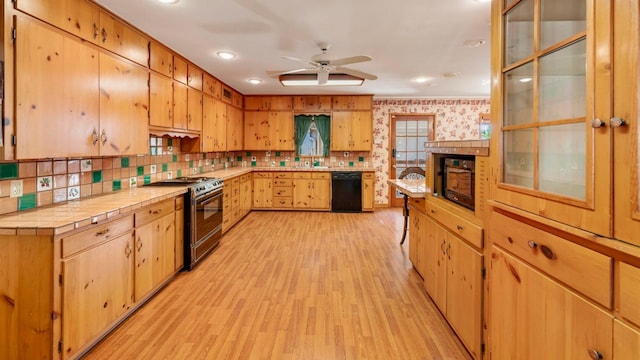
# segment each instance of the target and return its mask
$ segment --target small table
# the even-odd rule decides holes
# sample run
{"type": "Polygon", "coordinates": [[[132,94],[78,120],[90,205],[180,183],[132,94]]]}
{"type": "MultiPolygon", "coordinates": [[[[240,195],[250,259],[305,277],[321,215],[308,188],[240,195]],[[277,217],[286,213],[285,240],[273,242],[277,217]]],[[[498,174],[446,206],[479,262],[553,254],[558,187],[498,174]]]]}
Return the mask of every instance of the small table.
{"type": "Polygon", "coordinates": [[[401,179],[388,179],[388,184],[397,189],[404,197],[404,207],[403,211],[404,217],[404,225],[402,238],[400,244],[402,245],[405,240],[408,227],[408,219],[409,213],[408,202],[408,198],[425,198],[426,192],[427,192],[425,183],[424,179],[417,180],[401,179]]]}

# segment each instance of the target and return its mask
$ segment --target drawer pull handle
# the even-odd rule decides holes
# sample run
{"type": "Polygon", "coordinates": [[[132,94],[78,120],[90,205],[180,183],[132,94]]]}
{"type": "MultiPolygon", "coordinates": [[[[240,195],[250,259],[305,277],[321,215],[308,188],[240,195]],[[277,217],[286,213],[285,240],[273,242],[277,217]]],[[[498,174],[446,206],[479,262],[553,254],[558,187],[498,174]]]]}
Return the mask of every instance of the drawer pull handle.
{"type": "Polygon", "coordinates": [[[457,230],[459,231],[461,231],[465,228],[463,226],[459,225],[457,225],[457,230]]]}
{"type": "Polygon", "coordinates": [[[545,257],[546,257],[549,259],[553,259],[554,257],[553,251],[548,247],[544,245],[543,244],[540,248],[545,257]]]}
{"type": "Polygon", "coordinates": [[[156,215],[161,213],[162,211],[162,209],[158,209],[160,210],[149,210],[149,213],[153,215],[156,215]]]}
{"type": "Polygon", "coordinates": [[[602,353],[601,353],[595,349],[589,349],[588,352],[591,359],[596,360],[602,359],[604,358],[602,353]]]}
{"type": "Polygon", "coordinates": [[[125,248],[125,254],[127,258],[129,258],[132,252],[132,250],[129,244],[127,244],[127,246],[125,248]]]}
{"type": "Polygon", "coordinates": [[[533,249],[537,247],[538,243],[532,240],[529,240],[528,242],[528,246],[533,249]]]}
{"type": "Polygon", "coordinates": [[[441,250],[443,253],[444,255],[445,253],[444,245],[446,244],[446,243],[445,239],[444,241],[443,239],[441,246],[441,250]]]}
{"type": "Polygon", "coordinates": [[[109,232],[109,228],[107,228],[102,231],[97,232],[95,235],[96,237],[105,235],[106,234],[109,232]]]}
{"type": "Polygon", "coordinates": [[[435,214],[437,212],[435,210],[431,209],[431,214],[435,214]]]}
{"type": "Polygon", "coordinates": [[[137,250],[140,251],[143,245],[141,240],[139,236],[138,238],[137,245],[137,250]]]}

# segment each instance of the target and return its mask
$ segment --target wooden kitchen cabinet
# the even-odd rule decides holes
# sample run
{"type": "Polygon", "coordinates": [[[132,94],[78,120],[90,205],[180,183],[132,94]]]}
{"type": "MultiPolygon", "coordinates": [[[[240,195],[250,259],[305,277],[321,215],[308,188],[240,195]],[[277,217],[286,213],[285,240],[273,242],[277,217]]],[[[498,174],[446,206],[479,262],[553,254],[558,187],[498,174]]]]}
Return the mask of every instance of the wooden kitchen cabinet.
{"type": "Polygon", "coordinates": [[[241,218],[247,215],[251,211],[252,207],[252,192],[253,188],[252,175],[249,173],[240,176],[240,214],[241,218]]]}
{"type": "Polygon", "coordinates": [[[201,92],[192,88],[188,88],[187,95],[187,109],[188,113],[187,118],[187,130],[199,132],[202,130],[203,112],[203,96],[201,92]]]}
{"type": "Polygon", "coordinates": [[[343,96],[332,96],[332,106],[334,110],[365,110],[370,111],[372,108],[372,95],[354,95],[352,96],[347,95],[343,96]]]}
{"type": "Polygon", "coordinates": [[[374,211],[375,195],[375,172],[362,172],[362,211],[374,211]]]}
{"type": "Polygon", "coordinates": [[[291,209],[293,206],[293,173],[289,172],[274,172],[272,175],[273,183],[272,196],[273,194],[272,205],[272,209],[291,209]]]}
{"type": "Polygon", "coordinates": [[[217,100],[213,97],[205,94],[203,97],[203,125],[201,138],[202,140],[202,151],[206,152],[221,151],[227,151],[227,146],[226,142],[227,136],[227,113],[226,115],[227,105],[221,101],[217,100]]]}
{"type": "MultiPolygon", "coordinates": [[[[464,241],[427,216],[423,218],[417,215],[422,234],[418,241],[425,243],[421,252],[422,244],[416,249],[417,253],[418,271],[423,271],[424,286],[433,300],[443,313],[473,357],[479,359],[482,355],[482,329],[483,255],[464,241]]],[[[410,242],[415,234],[410,233],[410,242]]]]}
{"type": "Polygon", "coordinates": [[[187,63],[187,85],[192,88],[197,90],[202,91],[203,86],[203,72],[201,69],[190,63],[187,63]]]}
{"type": "Polygon", "coordinates": [[[149,103],[150,107],[149,112],[149,125],[152,126],[167,128],[173,128],[173,80],[165,76],[152,72],[150,73],[149,90],[149,103]]]}
{"type": "Polygon", "coordinates": [[[294,151],[294,124],[292,111],[244,111],[244,146],[245,150],[271,150],[294,151]]]}
{"type": "Polygon", "coordinates": [[[174,65],[173,62],[173,53],[167,48],[162,45],[156,41],[151,40],[149,47],[150,58],[149,59],[149,68],[154,71],[164,75],[170,78],[173,78],[174,65]]]}
{"type": "Polygon", "coordinates": [[[240,109],[233,106],[227,104],[226,107],[227,118],[226,131],[226,135],[227,151],[240,151],[244,150],[244,142],[243,111],[240,109]]]}
{"type": "MultiPolygon", "coordinates": [[[[489,284],[491,290],[489,330],[490,341],[489,358],[500,359],[574,359],[587,358],[590,351],[596,351],[601,354],[603,359],[612,359],[613,316],[588,301],[535,269],[498,248],[494,247],[491,252],[491,268],[489,284]]],[[[624,356],[619,359],[630,359],[624,356]]]]}
{"type": "Polygon", "coordinates": [[[245,104],[244,106],[245,110],[267,110],[293,110],[293,98],[290,96],[246,96],[244,100],[245,104]]]}
{"type": "Polygon", "coordinates": [[[100,129],[99,58],[98,51],[38,21],[25,16],[16,16],[15,64],[16,108],[16,129],[17,133],[16,154],[17,159],[30,159],[75,156],[96,156],[101,154],[98,140],[100,129]]]}
{"type": "Polygon", "coordinates": [[[613,331],[613,359],[618,360],[633,359],[637,358],[640,353],[640,331],[614,318],[613,331]]]}
{"type": "Polygon", "coordinates": [[[252,209],[271,209],[273,202],[273,184],[272,173],[268,172],[254,172],[253,175],[253,202],[252,209]]]}
{"type": "Polygon", "coordinates": [[[209,74],[205,72],[203,75],[203,93],[204,93],[213,97],[216,99],[221,99],[222,88],[219,80],[209,74]]]}
{"type": "Polygon", "coordinates": [[[333,111],[331,122],[331,142],[330,146],[332,151],[371,151],[372,147],[372,111],[333,111]]]}
{"type": "Polygon", "coordinates": [[[187,72],[188,62],[184,59],[176,55],[173,59],[173,76],[174,80],[186,85],[187,83],[187,72]]]}
{"type": "Polygon", "coordinates": [[[239,202],[239,199],[236,197],[237,189],[239,189],[239,183],[240,181],[239,176],[224,180],[223,195],[223,209],[222,232],[224,233],[228,231],[235,223],[235,219],[233,207],[234,202],[239,202]]]}
{"type": "Polygon", "coordinates": [[[141,301],[165,282],[175,272],[175,238],[176,234],[175,219],[175,199],[169,199],[145,207],[135,213],[135,247],[134,258],[135,262],[134,297],[136,302],[141,301]]]}
{"type": "Polygon", "coordinates": [[[100,155],[146,154],[148,150],[148,105],[149,101],[148,84],[148,73],[146,69],[123,59],[104,53],[100,53],[100,148],[100,155]]]}
{"type": "Polygon", "coordinates": [[[173,81],[173,128],[179,130],[188,130],[188,121],[189,117],[188,106],[188,87],[185,85],[177,81],[173,81]]]}
{"type": "Polygon", "coordinates": [[[182,269],[184,265],[184,250],[185,246],[184,243],[186,235],[185,234],[185,225],[184,221],[185,211],[189,211],[184,209],[185,197],[183,196],[179,196],[175,198],[175,242],[174,247],[175,251],[174,262],[175,263],[174,270],[178,271],[182,269]]]}
{"type": "Polygon", "coordinates": [[[306,95],[301,96],[293,96],[293,109],[296,110],[306,111],[321,112],[330,112],[332,108],[332,97],[327,95],[326,96],[306,95]]]}
{"type": "Polygon", "coordinates": [[[436,264],[435,261],[427,261],[427,256],[436,254],[437,252],[429,253],[430,249],[426,248],[427,244],[433,244],[435,241],[427,241],[426,237],[434,236],[433,230],[436,229],[436,225],[425,216],[424,209],[410,202],[409,207],[410,216],[409,219],[409,259],[418,273],[422,276],[425,281],[425,286],[429,293],[436,293],[431,289],[427,287],[426,270],[424,265],[431,264],[436,264]]]}
{"type": "Polygon", "coordinates": [[[106,11],[101,10],[100,15],[100,26],[99,45],[108,50],[146,67],[149,63],[149,40],[144,35],[106,11]]]}
{"type": "Polygon", "coordinates": [[[293,207],[297,209],[318,210],[329,210],[331,206],[331,173],[327,172],[293,172],[293,207]]]}

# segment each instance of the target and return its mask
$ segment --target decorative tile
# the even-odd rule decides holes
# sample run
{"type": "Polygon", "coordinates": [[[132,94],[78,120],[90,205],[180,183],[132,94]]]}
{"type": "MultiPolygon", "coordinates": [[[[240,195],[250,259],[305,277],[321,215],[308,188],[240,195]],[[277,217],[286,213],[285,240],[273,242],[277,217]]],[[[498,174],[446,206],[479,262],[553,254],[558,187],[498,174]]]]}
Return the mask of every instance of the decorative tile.
{"type": "Polygon", "coordinates": [[[23,182],[23,194],[34,193],[38,192],[37,191],[37,178],[33,177],[31,178],[25,178],[21,179],[23,182]]]}
{"type": "Polygon", "coordinates": [[[69,186],[73,186],[80,185],[80,175],[79,173],[75,173],[73,174],[68,174],[68,178],[67,185],[69,186]]]}
{"type": "Polygon", "coordinates": [[[36,177],[36,162],[27,162],[25,163],[14,163],[0,164],[0,178],[2,179],[17,178],[18,176],[25,177],[36,177]]]}
{"type": "Polygon", "coordinates": [[[83,172],[87,172],[92,170],[92,160],[88,159],[83,159],[85,160],[81,160],[80,165],[80,171],[83,172]]]}
{"type": "Polygon", "coordinates": [[[37,191],[39,192],[48,190],[52,190],[53,186],[53,180],[52,176],[43,176],[37,178],[37,191]]]}
{"type": "Polygon", "coordinates": [[[144,185],[147,185],[151,183],[151,176],[149,175],[145,175],[144,178],[144,185]]]}
{"type": "Polygon", "coordinates": [[[176,175],[176,177],[181,177],[182,175],[182,170],[180,169],[178,169],[176,175]]]}
{"type": "Polygon", "coordinates": [[[53,191],[45,191],[37,193],[37,207],[39,207],[49,205],[53,203],[53,191]]]}
{"type": "Polygon", "coordinates": [[[26,194],[21,197],[18,198],[18,209],[19,211],[31,209],[36,207],[37,202],[36,201],[36,196],[35,192],[30,194],[26,194]]]}
{"type": "Polygon", "coordinates": [[[163,163],[162,166],[162,172],[167,172],[168,170],[168,165],[167,163],[163,163]]]}
{"type": "Polygon", "coordinates": [[[55,175],[53,178],[53,185],[54,189],[62,188],[67,186],[67,175],[65,174],[63,175],[55,175]]]}
{"type": "Polygon", "coordinates": [[[68,190],[67,196],[68,200],[72,200],[79,199],[80,197],[80,186],[71,186],[73,187],[69,187],[68,190]]]}
{"type": "Polygon", "coordinates": [[[172,162],[177,162],[178,160],[178,156],[179,155],[175,154],[173,155],[172,156],[172,162]]]}
{"type": "Polygon", "coordinates": [[[37,175],[39,176],[43,176],[52,175],[53,173],[53,162],[51,161],[41,161],[37,163],[37,175]]]}
{"type": "Polygon", "coordinates": [[[137,169],[137,176],[140,176],[144,175],[144,166],[138,166],[137,169]]]}
{"type": "Polygon", "coordinates": [[[103,168],[103,160],[100,158],[96,159],[92,159],[92,169],[93,171],[102,170],[103,168]]]}
{"type": "Polygon", "coordinates": [[[63,202],[67,200],[67,188],[63,188],[59,189],[55,189],[53,192],[53,202],[56,203],[63,202]]]}
{"type": "Polygon", "coordinates": [[[130,157],[122,157],[121,160],[120,165],[121,163],[121,168],[128,168],[130,163],[129,158],[130,157]]]}
{"type": "Polygon", "coordinates": [[[112,185],[112,190],[114,191],[121,190],[121,180],[113,180],[112,185]]]}
{"type": "Polygon", "coordinates": [[[130,177],[129,180],[129,186],[130,188],[137,187],[137,177],[130,177]]]}
{"type": "Polygon", "coordinates": [[[97,183],[102,181],[103,177],[102,170],[92,171],[92,183],[97,183]]]}
{"type": "Polygon", "coordinates": [[[67,161],[65,160],[58,160],[53,162],[53,173],[54,175],[65,174],[67,173],[67,161]]]}
{"type": "Polygon", "coordinates": [[[68,163],[68,167],[67,169],[68,173],[73,173],[80,172],[80,160],[69,160],[68,163]]]}
{"type": "Polygon", "coordinates": [[[111,169],[113,168],[114,161],[113,163],[113,158],[103,158],[102,161],[102,170],[111,169]]]}
{"type": "MultiPolygon", "coordinates": [[[[167,146],[173,146],[173,140],[172,138],[168,138],[167,141],[167,146]]],[[[157,145],[162,145],[162,139],[160,139],[160,143],[157,145]]]]}

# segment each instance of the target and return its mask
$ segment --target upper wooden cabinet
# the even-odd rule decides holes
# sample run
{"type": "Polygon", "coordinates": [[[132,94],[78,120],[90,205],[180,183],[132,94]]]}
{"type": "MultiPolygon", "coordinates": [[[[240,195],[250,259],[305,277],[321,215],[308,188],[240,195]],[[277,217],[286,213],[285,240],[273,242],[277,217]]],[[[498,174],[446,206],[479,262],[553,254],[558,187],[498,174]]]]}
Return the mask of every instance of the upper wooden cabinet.
{"type": "Polygon", "coordinates": [[[188,112],[187,121],[187,130],[198,131],[198,132],[202,130],[203,112],[203,96],[201,92],[191,88],[188,88],[187,98],[188,102],[187,107],[188,112]]]}
{"type": "Polygon", "coordinates": [[[312,111],[316,112],[321,111],[330,111],[332,107],[332,96],[325,96],[305,95],[303,96],[293,96],[293,109],[296,110],[312,111]]]}
{"type": "Polygon", "coordinates": [[[150,96],[149,125],[169,128],[173,127],[173,81],[169,78],[152,72],[150,73],[149,90],[150,96]]]}
{"type": "Polygon", "coordinates": [[[331,122],[331,141],[330,146],[332,151],[370,151],[372,148],[372,111],[333,111],[331,122]]]}
{"type": "Polygon", "coordinates": [[[195,89],[202,91],[203,77],[203,71],[194,65],[188,62],[187,67],[187,85],[195,89]]]}
{"type": "Polygon", "coordinates": [[[150,46],[150,57],[149,66],[151,70],[158,72],[164,75],[169,77],[173,77],[174,66],[173,63],[173,54],[171,51],[155,41],[151,41],[150,46]]]}
{"type": "Polygon", "coordinates": [[[292,111],[246,111],[244,114],[245,118],[244,129],[244,148],[247,150],[271,150],[294,151],[294,130],[293,115],[292,111]]]}
{"type": "Polygon", "coordinates": [[[333,108],[335,110],[372,110],[372,95],[355,95],[353,96],[332,96],[333,108]]]}
{"type": "Polygon", "coordinates": [[[227,130],[226,137],[227,147],[227,151],[239,151],[244,150],[243,117],[243,111],[240,109],[226,104],[227,118],[227,130]]]}
{"type": "Polygon", "coordinates": [[[173,125],[174,129],[185,130],[189,129],[187,127],[189,115],[188,110],[188,90],[187,86],[177,82],[173,82],[173,125]]]}
{"type": "Polygon", "coordinates": [[[245,102],[245,110],[291,110],[293,107],[293,100],[291,96],[246,96],[244,100],[245,102]]]}
{"type": "Polygon", "coordinates": [[[206,152],[217,151],[226,151],[227,147],[226,143],[227,135],[226,129],[227,125],[227,105],[221,101],[209,95],[203,95],[203,125],[201,138],[202,140],[202,151],[206,152]]]}
{"type": "Polygon", "coordinates": [[[203,73],[203,92],[217,99],[221,99],[222,93],[222,89],[220,81],[214,77],[207,73],[203,73]]]}
{"type": "Polygon", "coordinates": [[[175,80],[180,82],[184,84],[187,84],[187,72],[188,74],[187,66],[188,62],[185,60],[177,56],[174,56],[173,61],[173,77],[175,80]]]}
{"type": "Polygon", "coordinates": [[[146,67],[149,61],[149,40],[142,34],[136,30],[105,11],[101,11],[100,16],[100,40],[99,44],[104,48],[146,67]]]}

